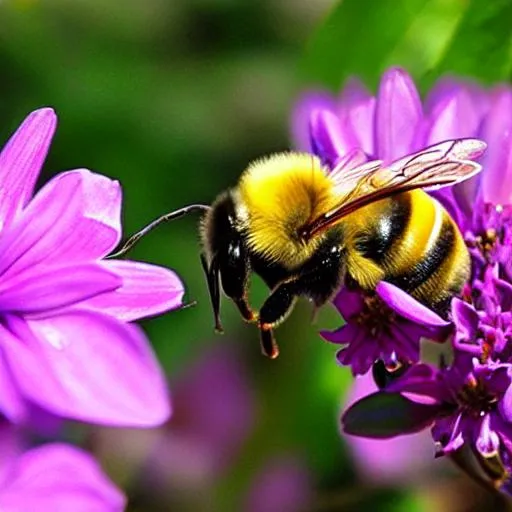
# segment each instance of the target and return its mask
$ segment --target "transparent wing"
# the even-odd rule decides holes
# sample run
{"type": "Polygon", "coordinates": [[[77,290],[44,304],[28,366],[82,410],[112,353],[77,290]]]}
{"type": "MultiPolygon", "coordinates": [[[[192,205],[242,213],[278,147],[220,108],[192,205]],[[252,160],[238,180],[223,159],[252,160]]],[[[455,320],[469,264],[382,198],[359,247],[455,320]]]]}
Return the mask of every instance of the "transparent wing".
{"type": "Polygon", "coordinates": [[[334,169],[330,175],[334,182],[336,192],[340,199],[336,207],[314,219],[305,227],[301,235],[307,239],[325,230],[350,213],[371,203],[395,194],[419,188],[433,189],[454,184],[466,180],[481,171],[481,166],[472,160],[482,154],[486,147],[485,143],[476,139],[458,139],[448,141],[428,147],[421,151],[398,160],[384,167],[380,161],[369,162],[353,169],[349,169],[344,173],[334,169]]]}

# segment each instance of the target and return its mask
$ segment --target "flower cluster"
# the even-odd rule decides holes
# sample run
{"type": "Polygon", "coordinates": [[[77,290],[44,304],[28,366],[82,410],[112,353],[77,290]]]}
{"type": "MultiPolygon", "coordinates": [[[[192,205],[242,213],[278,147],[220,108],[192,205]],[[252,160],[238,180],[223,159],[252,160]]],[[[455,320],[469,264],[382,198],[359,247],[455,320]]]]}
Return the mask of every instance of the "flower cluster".
{"type": "MultiPolygon", "coordinates": [[[[180,307],[184,288],[175,273],[161,267],[133,261],[118,261],[106,258],[121,239],[121,190],[118,182],[83,168],[58,174],[34,195],[34,188],[55,131],[57,119],[52,109],[46,108],[31,113],[6,144],[0,155],[0,409],[3,419],[14,425],[28,426],[36,410],[44,411],[46,415],[117,426],[151,427],[161,424],[170,416],[170,405],[165,377],[142,330],[130,322],[138,319],[180,307]]],[[[33,449],[19,456],[0,461],[0,506],[1,510],[57,509],[118,511],[124,508],[124,497],[101,473],[99,468],[90,456],[66,445],[54,444],[33,449]]]]}
{"type": "Polygon", "coordinates": [[[362,150],[366,158],[382,160],[384,164],[433,144],[454,138],[475,137],[484,141],[489,147],[480,160],[484,172],[469,181],[431,193],[444,206],[458,225],[471,257],[472,269],[471,278],[459,296],[452,300],[448,322],[391,284],[381,282],[372,293],[342,289],[333,302],[346,322],[338,331],[321,333],[327,340],[345,345],[338,354],[339,362],[351,366],[354,374],[364,374],[378,359],[388,366],[406,360],[411,366],[386,385],[384,389],[356,403],[343,417],[344,430],[357,435],[387,437],[418,430],[431,424],[438,455],[453,455],[464,447],[472,450],[486,480],[508,492],[512,457],[512,344],[512,186],[507,184],[512,174],[512,90],[502,85],[487,92],[474,84],[450,78],[443,79],[434,86],[423,103],[412,80],[405,71],[392,67],[382,78],[377,95],[373,96],[356,80],[349,81],[338,99],[322,91],[306,94],[297,104],[293,121],[293,134],[298,148],[316,153],[331,170],[356,149],[362,150]],[[453,355],[449,363],[442,358],[438,365],[419,362],[421,337],[440,340],[450,339],[453,355]],[[374,422],[379,403],[394,408],[397,417],[403,416],[402,423],[384,426],[389,417],[382,413],[383,430],[365,425],[365,420],[374,422]]]}

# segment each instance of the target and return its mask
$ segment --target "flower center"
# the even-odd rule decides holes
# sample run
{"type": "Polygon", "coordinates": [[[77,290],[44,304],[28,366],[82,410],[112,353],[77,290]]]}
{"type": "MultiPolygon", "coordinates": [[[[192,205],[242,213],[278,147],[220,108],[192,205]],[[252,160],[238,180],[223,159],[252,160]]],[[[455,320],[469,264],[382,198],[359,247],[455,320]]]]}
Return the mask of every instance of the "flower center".
{"type": "Polygon", "coordinates": [[[498,397],[488,391],[484,383],[478,379],[472,374],[470,374],[467,379],[464,385],[459,391],[456,396],[457,402],[461,410],[473,417],[478,418],[483,416],[495,408],[498,398],[498,397]]]}
{"type": "Polygon", "coordinates": [[[363,299],[363,307],[356,317],[354,321],[374,337],[377,337],[383,333],[391,336],[391,326],[394,322],[397,314],[385,304],[379,296],[372,292],[365,292],[363,299]]]}
{"type": "Polygon", "coordinates": [[[485,204],[479,215],[475,221],[475,229],[472,233],[468,233],[466,237],[466,243],[469,248],[478,252],[485,263],[490,264],[494,264],[499,256],[500,247],[506,244],[512,232],[512,208],[508,205],[501,205],[485,204]]]}
{"type": "Polygon", "coordinates": [[[480,252],[487,262],[491,259],[491,255],[495,247],[495,245],[498,240],[497,234],[495,229],[489,227],[483,234],[476,237],[475,242],[476,247],[480,252]]]}

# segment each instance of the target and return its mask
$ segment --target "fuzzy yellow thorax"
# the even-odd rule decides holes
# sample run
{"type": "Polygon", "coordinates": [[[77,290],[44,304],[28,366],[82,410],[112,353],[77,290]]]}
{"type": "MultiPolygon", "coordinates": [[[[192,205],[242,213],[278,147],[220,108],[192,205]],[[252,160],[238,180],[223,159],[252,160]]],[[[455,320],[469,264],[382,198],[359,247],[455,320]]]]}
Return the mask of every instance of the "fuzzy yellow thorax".
{"type": "Polygon", "coordinates": [[[239,186],[240,202],[239,216],[248,234],[248,241],[252,251],[292,269],[307,260],[318,246],[319,239],[314,239],[306,243],[299,238],[299,232],[302,227],[316,217],[330,210],[334,205],[336,200],[333,191],[333,184],[317,158],[310,154],[302,153],[283,153],[270,156],[252,163],[242,175],[239,186]]]}

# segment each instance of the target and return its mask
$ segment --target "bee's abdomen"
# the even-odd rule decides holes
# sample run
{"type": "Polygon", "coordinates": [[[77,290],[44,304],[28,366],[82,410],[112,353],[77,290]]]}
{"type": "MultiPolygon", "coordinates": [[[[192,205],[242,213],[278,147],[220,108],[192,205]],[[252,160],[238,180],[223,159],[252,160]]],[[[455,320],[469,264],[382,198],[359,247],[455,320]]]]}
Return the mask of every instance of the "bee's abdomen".
{"type": "MultiPolygon", "coordinates": [[[[387,281],[406,291],[426,305],[444,315],[451,298],[458,293],[469,276],[470,266],[469,256],[461,234],[452,219],[440,204],[420,189],[397,196],[380,205],[380,211],[373,211],[373,220],[369,217],[367,228],[354,238],[354,248],[363,259],[357,262],[359,266],[365,262],[377,266],[381,271],[379,278],[387,281]]],[[[364,275],[364,267],[355,270],[356,281],[358,275],[364,275]]]]}

